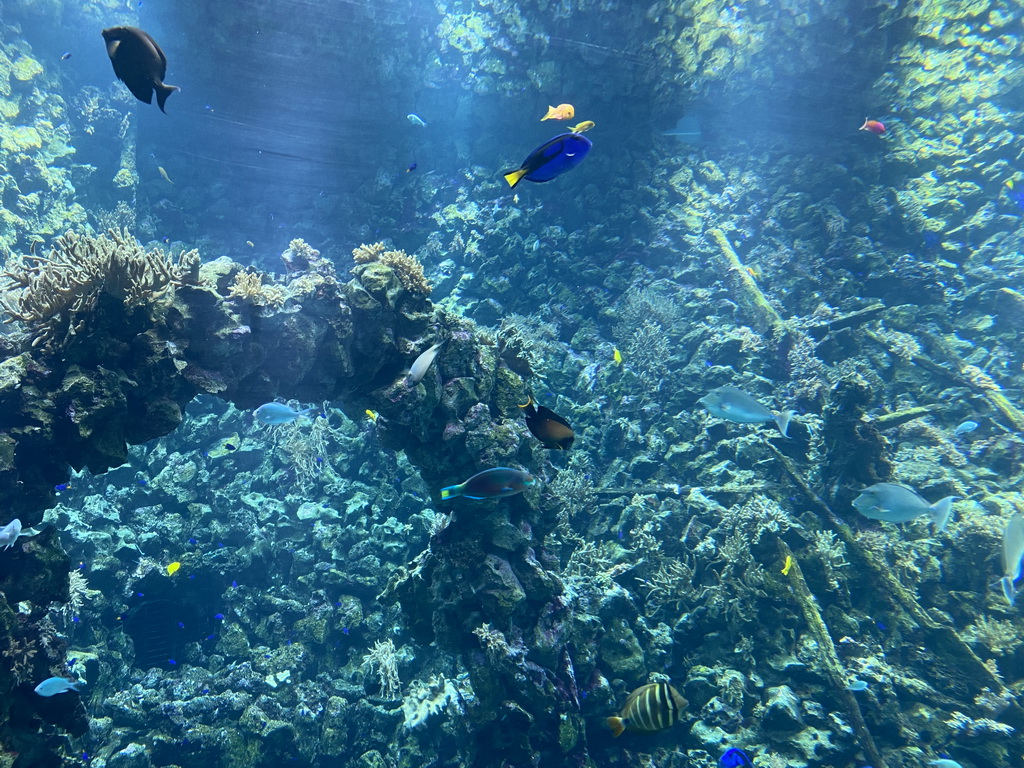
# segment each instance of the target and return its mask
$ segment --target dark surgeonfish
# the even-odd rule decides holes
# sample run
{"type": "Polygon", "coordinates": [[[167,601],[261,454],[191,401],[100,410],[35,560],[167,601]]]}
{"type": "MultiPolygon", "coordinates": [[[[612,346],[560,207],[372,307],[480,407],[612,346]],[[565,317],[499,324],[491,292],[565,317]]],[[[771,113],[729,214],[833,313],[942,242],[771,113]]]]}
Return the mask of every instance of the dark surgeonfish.
{"type": "Polygon", "coordinates": [[[586,157],[592,146],[592,142],[581,134],[571,132],[558,135],[536,149],[528,156],[519,169],[505,172],[503,176],[512,189],[523,179],[537,183],[546,182],[577,166],[586,157]]]}
{"type": "Polygon", "coordinates": [[[670,683],[648,683],[633,691],[629,696],[619,716],[607,718],[607,724],[616,738],[626,730],[655,731],[665,729],[677,722],[688,703],[670,683]]]}
{"type": "Polygon", "coordinates": [[[518,406],[524,410],[526,417],[526,424],[530,432],[547,448],[553,450],[570,450],[575,437],[574,431],[567,421],[544,406],[536,406],[531,396],[526,404],[518,406]]]}
{"type": "Polygon", "coordinates": [[[462,484],[450,486],[441,489],[441,499],[445,500],[460,496],[476,500],[505,497],[517,494],[536,483],[536,479],[527,472],[511,468],[497,467],[476,474],[462,484]]]}
{"type": "Polygon", "coordinates": [[[144,31],[135,27],[124,26],[104,29],[102,33],[115,74],[138,100],[150,104],[155,90],[159,108],[163,111],[166,99],[172,93],[181,89],[163,83],[167,65],[167,60],[162,50],[152,37],[144,31]]]}

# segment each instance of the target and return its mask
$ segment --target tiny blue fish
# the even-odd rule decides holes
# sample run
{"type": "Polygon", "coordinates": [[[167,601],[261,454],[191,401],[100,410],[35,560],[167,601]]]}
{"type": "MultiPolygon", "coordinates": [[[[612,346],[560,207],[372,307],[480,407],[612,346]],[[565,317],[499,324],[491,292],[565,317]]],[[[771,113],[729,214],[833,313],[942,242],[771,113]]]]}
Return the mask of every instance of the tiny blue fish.
{"type": "Polygon", "coordinates": [[[67,483],[63,483],[55,485],[55,490],[57,491],[61,491],[65,490],[69,487],[67,483]]]}
{"type": "Polygon", "coordinates": [[[176,660],[170,658],[167,660],[169,664],[173,666],[177,664],[176,660]]]}
{"type": "Polygon", "coordinates": [[[426,127],[427,123],[414,113],[407,114],[407,118],[413,126],[421,127],[426,127]]]}
{"type": "Polygon", "coordinates": [[[76,686],[81,683],[62,677],[51,677],[38,684],[34,689],[35,693],[44,697],[49,697],[72,690],[76,691],[80,690],[76,686]]]}
{"type": "Polygon", "coordinates": [[[845,686],[847,691],[857,692],[867,690],[869,686],[868,683],[862,680],[858,680],[854,679],[845,686]]]}
{"type": "Polygon", "coordinates": [[[408,173],[414,171],[418,166],[417,162],[413,162],[407,167],[406,172],[408,173]]]}
{"type": "Polygon", "coordinates": [[[315,408],[309,408],[301,411],[297,411],[285,404],[276,402],[271,402],[262,405],[254,411],[254,415],[257,420],[266,425],[280,425],[292,422],[299,418],[315,411],[315,408]]]}
{"type": "Polygon", "coordinates": [[[61,57],[62,62],[63,61],[68,60],[72,56],[71,52],[64,52],[61,57]]]}
{"type": "Polygon", "coordinates": [[[928,765],[932,766],[936,766],[936,768],[962,768],[961,764],[951,759],[939,759],[928,762],[928,765]]]}
{"type": "Polygon", "coordinates": [[[224,620],[225,616],[221,613],[216,613],[218,614],[215,614],[214,618],[218,620],[224,620]]]}
{"type": "Polygon", "coordinates": [[[719,761],[722,768],[753,768],[753,763],[743,750],[736,748],[729,748],[721,757],[719,761]]]}
{"type": "Polygon", "coordinates": [[[976,430],[980,425],[976,422],[968,419],[957,426],[954,431],[954,436],[958,437],[967,434],[976,430]]]}

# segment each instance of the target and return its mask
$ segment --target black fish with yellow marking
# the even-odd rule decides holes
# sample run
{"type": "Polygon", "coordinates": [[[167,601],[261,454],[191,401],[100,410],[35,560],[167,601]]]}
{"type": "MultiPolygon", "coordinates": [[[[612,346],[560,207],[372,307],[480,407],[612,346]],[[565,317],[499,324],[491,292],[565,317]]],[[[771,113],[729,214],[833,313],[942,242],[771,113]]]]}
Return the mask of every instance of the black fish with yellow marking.
{"type": "Polygon", "coordinates": [[[104,29],[102,33],[115,74],[138,100],[150,104],[155,90],[159,108],[163,111],[166,99],[172,93],[181,89],[162,83],[166,73],[167,62],[166,57],[160,47],[151,36],[139,28],[127,26],[104,29]]]}
{"type": "Polygon", "coordinates": [[[531,396],[526,404],[518,406],[525,410],[526,424],[530,432],[547,448],[553,450],[569,450],[573,444],[575,436],[574,431],[567,421],[544,406],[535,406],[531,396]]]}
{"type": "Polygon", "coordinates": [[[618,717],[607,717],[607,724],[616,738],[626,730],[655,731],[667,728],[677,722],[688,703],[669,683],[648,683],[633,691],[629,696],[618,717]]]}

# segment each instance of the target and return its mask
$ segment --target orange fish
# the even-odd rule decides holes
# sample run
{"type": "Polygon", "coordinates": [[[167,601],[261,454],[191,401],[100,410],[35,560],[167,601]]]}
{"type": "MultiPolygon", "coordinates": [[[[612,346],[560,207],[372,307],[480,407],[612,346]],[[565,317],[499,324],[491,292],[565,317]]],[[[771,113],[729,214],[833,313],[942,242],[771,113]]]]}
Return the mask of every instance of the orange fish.
{"type": "Polygon", "coordinates": [[[549,106],[547,114],[541,118],[541,121],[552,119],[559,120],[565,120],[572,119],[575,114],[574,107],[570,104],[561,104],[556,107],[549,106]]]}
{"type": "Polygon", "coordinates": [[[860,128],[859,130],[865,130],[877,135],[881,135],[885,133],[886,129],[883,123],[865,118],[864,124],[860,128]]]}

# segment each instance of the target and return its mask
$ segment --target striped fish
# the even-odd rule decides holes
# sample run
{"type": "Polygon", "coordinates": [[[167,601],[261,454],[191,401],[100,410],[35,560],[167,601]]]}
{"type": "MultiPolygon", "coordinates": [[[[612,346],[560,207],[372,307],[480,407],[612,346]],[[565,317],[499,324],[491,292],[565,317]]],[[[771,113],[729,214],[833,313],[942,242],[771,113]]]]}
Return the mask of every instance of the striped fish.
{"type": "Polygon", "coordinates": [[[607,717],[607,724],[617,738],[625,729],[644,731],[658,731],[669,727],[678,721],[688,703],[670,683],[648,683],[632,691],[618,717],[607,717]]]}

